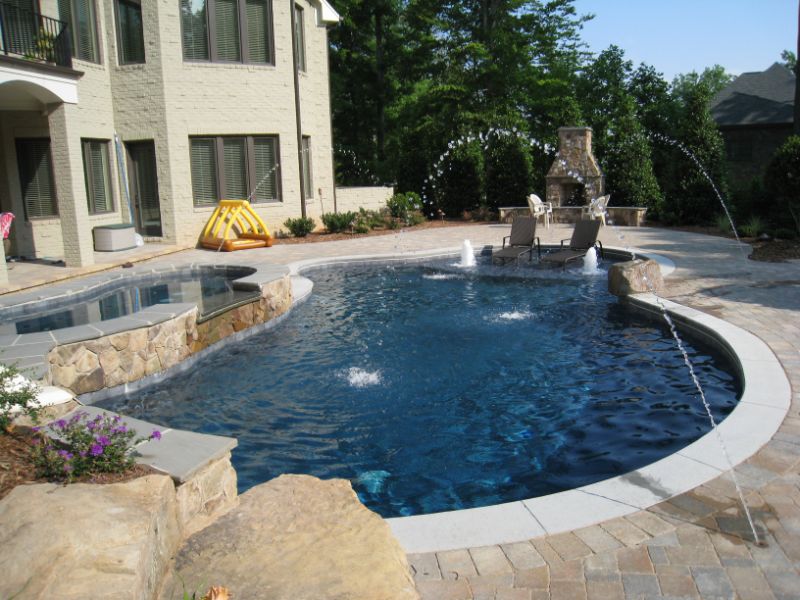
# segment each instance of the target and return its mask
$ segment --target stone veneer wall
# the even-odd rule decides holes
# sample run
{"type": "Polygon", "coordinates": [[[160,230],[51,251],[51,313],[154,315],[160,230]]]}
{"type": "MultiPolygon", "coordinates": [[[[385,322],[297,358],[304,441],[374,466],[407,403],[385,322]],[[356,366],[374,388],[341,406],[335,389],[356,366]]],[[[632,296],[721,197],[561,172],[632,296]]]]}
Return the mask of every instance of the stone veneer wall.
{"type": "Polygon", "coordinates": [[[292,302],[290,278],[285,277],[262,285],[261,298],[250,303],[237,307],[201,323],[197,323],[198,315],[197,308],[161,323],[89,340],[57,346],[48,353],[49,383],[68,389],[78,395],[131,382],[173,367],[188,357],[237,332],[270,320],[288,311],[292,302]]]}

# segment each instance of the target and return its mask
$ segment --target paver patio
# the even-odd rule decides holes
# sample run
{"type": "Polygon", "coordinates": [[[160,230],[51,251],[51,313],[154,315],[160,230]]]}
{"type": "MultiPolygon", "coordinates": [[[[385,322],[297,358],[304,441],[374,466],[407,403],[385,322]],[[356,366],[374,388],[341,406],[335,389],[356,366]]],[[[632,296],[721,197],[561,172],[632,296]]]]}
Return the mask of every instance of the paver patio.
{"type": "MultiPolygon", "coordinates": [[[[735,469],[766,544],[755,546],[728,474],[649,509],[567,533],[510,544],[408,556],[422,599],[655,598],[800,598],[800,340],[800,261],[777,264],[751,262],[732,240],[677,231],[605,227],[600,236],[606,246],[640,248],[666,256],[676,263],[676,271],[666,279],[665,297],[728,321],[760,337],[775,352],[792,384],[792,407],[777,434],[756,454],[735,469]]],[[[396,253],[442,248],[457,249],[463,239],[470,239],[475,248],[500,243],[510,226],[496,225],[468,225],[317,244],[286,245],[229,254],[194,249],[151,260],[152,264],[186,265],[200,262],[222,264],[286,264],[311,258],[396,253]]],[[[569,237],[571,227],[560,225],[538,231],[544,245],[569,237]]],[[[15,270],[9,271],[11,286],[15,286],[15,270]]],[[[37,278],[49,278],[39,269],[37,278]]]]}

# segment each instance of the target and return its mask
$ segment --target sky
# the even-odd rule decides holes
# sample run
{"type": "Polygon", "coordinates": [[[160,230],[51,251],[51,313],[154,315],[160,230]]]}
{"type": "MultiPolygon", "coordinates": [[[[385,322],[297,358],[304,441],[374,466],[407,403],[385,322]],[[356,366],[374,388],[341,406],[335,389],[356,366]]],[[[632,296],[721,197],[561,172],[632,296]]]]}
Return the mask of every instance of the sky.
{"type": "Polygon", "coordinates": [[[655,67],[669,82],[677,75],[701,70],[719,63],[728,72],[735,75],[750,71],[762,71],[780,60],[781,51],[788,49],[797,52],[798,0],[575,0],[574,5],[579,15],[594,13],[596,18],[584,25],[581,36],[595,55],[614,43],[624,50],[626,59],[633,61],[635,67],[644,62],[655,67]]]}

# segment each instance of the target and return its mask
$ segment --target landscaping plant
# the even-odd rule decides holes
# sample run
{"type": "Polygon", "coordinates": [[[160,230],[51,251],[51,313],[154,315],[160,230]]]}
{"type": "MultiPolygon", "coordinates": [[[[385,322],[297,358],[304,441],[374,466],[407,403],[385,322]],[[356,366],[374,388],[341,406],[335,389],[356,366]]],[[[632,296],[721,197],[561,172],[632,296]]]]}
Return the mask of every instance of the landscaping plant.
{"type": "Polygon", "coordinates": [[[39,388],[33,383],[24,378],[16,368],[12,366],[0,365],[0,431],[5,431],[10,427],[13,415],[21,412],[36,421],[38,419],[39,407],[35,404],[39,388]]]}
{"type": "Polygon", "coordinates": [[[290,218],[285,221],[284,224],[293,236],[298,237],[306,237],[309,233],[313,231],[315,227],[315,223],[313,219],[309,217],[299,217],[297,218],[290,218]]]}
{"type": "MultiPolygon", "coordinates": [[[[86,412],[79,411],[69,419],[60,419],[46,426],[47,434],[40,436],[33,448],[32,458],[40,476],[60,480],[71,481],[88,473],[121,473],[133,467],[135,463],[131,449],[138,443],[151,439],[157,440],[161,438],[160,431],[154,430],[149,437],[136,437],[136,432],[123,423],[119,415],[98,415],[93,418],[86,412]]],[[[41,432],[42,428],[35,428],[34,431],[41,432]]]]}
{"type": "Polygon", "coordinates": [[[351,229],[357,216],[355,212],[344,212],[342,213],[324,213],[321,217],[322,221],[329,233],[339,233],[351,229]]]}
{"type": "Polygon", "coordinates": [[[757,216],[753,216],[746,222],[740,226],[741,233],[747,237],[756,237],[765,230],[766,226],[762,219],[757,216]]]}

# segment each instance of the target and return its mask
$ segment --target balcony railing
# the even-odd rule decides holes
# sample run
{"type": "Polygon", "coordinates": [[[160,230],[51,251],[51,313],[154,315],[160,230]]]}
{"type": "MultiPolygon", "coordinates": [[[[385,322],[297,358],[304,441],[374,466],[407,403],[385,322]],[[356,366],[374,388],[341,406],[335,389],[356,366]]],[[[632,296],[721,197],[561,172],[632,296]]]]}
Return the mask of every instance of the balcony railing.
{"type": "Polygon", "coordinates": [[[34,12],[19,8],[11,3],[0,2],[0,53],[33,61],[68,67],[72,66],[70,35],[67,23],[34,12]]]}

